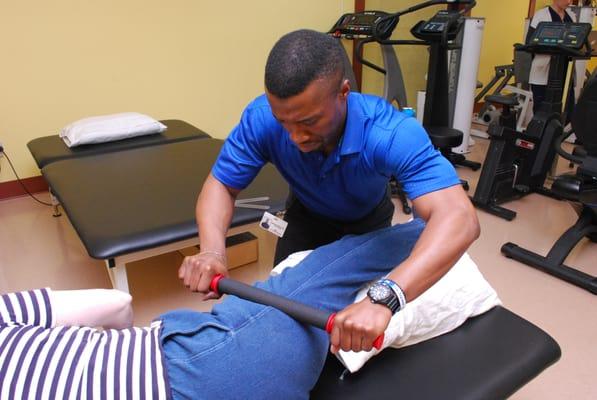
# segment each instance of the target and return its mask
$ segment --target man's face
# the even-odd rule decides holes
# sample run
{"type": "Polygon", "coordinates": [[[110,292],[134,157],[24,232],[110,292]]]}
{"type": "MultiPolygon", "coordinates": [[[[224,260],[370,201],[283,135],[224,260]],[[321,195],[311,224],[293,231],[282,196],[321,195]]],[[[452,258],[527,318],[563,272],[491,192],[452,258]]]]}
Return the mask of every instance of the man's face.
{"type": "Polygon", "coordinates": [[[274,116],[283,126],[289,132],[291,141],[303,152],[322,151],[328,154],[335,148],[342,133],[346,114],[346,102],[350,87],[348,81],[344,80],[339,84],[337,79],[317,79],[309,84],[303,92],[289,98],[281,99],[265,91],[274,116]]]}

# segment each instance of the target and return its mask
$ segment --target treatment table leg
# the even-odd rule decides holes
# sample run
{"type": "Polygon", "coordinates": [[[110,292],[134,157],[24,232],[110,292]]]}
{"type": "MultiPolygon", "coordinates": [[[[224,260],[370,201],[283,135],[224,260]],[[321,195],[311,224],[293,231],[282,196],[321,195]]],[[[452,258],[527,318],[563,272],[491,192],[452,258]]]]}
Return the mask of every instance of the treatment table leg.
{"type": "Polygon", "coordinates": [[[126,264],[117,262],[113,259],[108,259],[110,260],[106,260],[106,264],[108,272],[113,288],[124,292],[129,293],[129,289],[127,276],[126,269],[126,264]]]}
{"type": "Polygon", "coordinates": [[[51,188],[49,188],[49,193],[51,202],[53,209],[53,215],[54,217],[58,217],[61,216],[61,213],[59,209],[60,202],[58,200],[54,195],[51,188]]]}

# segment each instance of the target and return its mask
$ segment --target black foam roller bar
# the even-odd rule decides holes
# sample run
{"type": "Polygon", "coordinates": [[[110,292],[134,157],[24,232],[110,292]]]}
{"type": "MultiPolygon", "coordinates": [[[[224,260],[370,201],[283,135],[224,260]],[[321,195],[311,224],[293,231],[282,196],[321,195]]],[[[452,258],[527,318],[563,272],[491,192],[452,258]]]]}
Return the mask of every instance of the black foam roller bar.
{"type": "Polygon", "coordinates": [[[232,279],[220,277],[216,277],[212,282],[212,288],[216,293],[233,295],[257,303],[274,307],[290,316],[300,322],[314,326],[325,330],[329,319],[332,313],[323,311],[269,292],[243,283],[232,279]]]}

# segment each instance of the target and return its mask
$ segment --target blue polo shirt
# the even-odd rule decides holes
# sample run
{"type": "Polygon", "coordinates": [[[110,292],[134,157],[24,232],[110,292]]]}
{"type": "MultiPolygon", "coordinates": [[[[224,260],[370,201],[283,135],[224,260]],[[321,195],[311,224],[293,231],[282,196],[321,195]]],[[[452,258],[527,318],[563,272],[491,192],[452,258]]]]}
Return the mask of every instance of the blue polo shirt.
{"type": "Polygon", "coordinates": [[[272,162],[286,180],[298,200],[312,212],[325,217],[342,221],[353,221],[364,217],[379,204],[386,192],[389,178],[393,176],[399,181],[410,199],[461,183],[453,167],[432,145],[425,131],[415,118],[408,117],[381,98],[357,93],[349,93],[345,130],[338,147],[326,157],[321,151],[302,153],[291,140],[289,134],[274,117],[265,95],[260,96],[247,106],[238,124],[226,140],[212,169],[213,176],[225,185],[238,189],[244,189],[254,178],[265,163],[272,162]]]}

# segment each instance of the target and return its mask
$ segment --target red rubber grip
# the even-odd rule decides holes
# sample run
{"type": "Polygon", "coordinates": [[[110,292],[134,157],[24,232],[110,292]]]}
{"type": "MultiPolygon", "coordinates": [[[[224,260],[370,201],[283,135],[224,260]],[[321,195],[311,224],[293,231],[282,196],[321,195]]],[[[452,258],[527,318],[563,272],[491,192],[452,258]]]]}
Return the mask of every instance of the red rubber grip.
{"type": "MultiPolygon", "coordinates": [[[[328,334],[331,334],[334,322],[334,320],[336,313],[335,313],[330,314],[330,315],[326,325],[325,329],[328,334]]],[[[383,344],[384,339],[384,335],[383,333],[377,337],[374,341],[372,346],[378,350],[380,350],[383,344]]]]}
{"type": "Polygon", "coordinates": [[[221,279],[224,278],[224,275],[220,274],[218,274],[213,277],[211,282],[210,285],[210,290],[215,293],[219,298],[220,296],[220,294],[218,290],[218,284],[221,279]]]}

